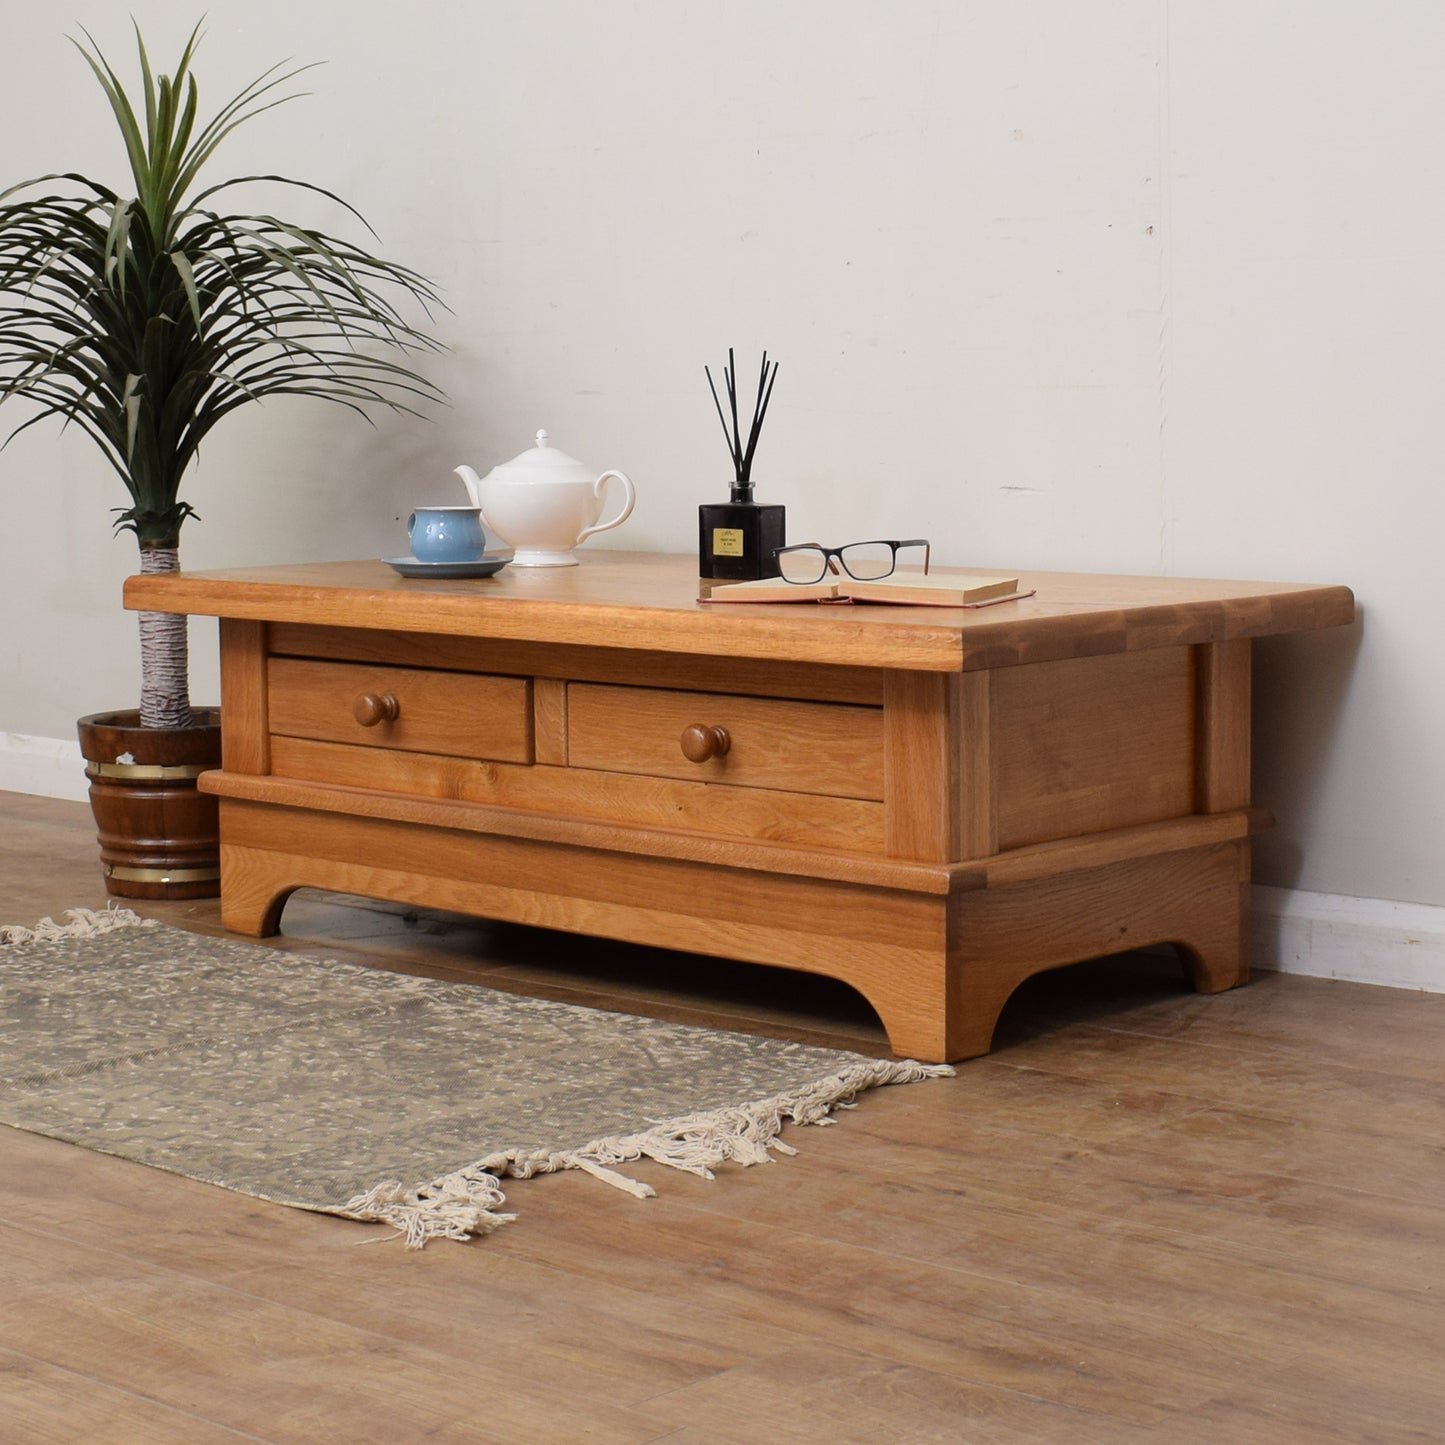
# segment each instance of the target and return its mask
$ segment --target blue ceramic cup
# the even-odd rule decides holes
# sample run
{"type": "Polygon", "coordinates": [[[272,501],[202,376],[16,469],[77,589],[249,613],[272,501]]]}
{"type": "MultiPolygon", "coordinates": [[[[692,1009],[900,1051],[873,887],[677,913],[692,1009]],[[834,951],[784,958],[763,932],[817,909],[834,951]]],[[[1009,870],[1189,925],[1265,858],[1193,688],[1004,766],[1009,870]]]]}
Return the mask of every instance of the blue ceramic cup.
{"type": "Polygon", "coordinates": [[[464,563],[478,561],[484,556],[486,540],[479,508],[464,506],[420,507],[409,516],[408,525],[412,556],[418,561],[437,563],[464,563]]]}

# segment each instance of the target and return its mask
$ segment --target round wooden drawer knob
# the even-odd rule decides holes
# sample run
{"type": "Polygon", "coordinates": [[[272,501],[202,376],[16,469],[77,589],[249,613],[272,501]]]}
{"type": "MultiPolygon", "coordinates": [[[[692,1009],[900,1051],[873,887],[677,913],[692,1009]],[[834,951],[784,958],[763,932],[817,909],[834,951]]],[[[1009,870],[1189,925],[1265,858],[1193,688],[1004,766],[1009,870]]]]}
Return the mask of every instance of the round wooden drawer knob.
{"type": "Polygon", "coordinates": [[[359,725],[367,728],[376,726],[383,722],[395,721],[399,714],[399,702],[393,694],[363,694],[357,697],[352,706],[353,716],[359,725]]]}
{"type": "Polygon", "coordinates": [[[682,752],[689,761],[699,763],[724,756],[730,748],[730,735],[724,727],[695,724],[683,729],[680,740],[682,752]]]}

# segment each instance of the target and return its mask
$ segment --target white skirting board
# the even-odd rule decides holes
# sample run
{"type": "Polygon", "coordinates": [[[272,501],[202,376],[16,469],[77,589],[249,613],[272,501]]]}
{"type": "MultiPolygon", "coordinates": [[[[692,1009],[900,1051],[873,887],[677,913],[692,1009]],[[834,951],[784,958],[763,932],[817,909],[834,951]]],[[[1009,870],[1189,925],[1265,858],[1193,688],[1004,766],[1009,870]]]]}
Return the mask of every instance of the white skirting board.
{"type": "MultiPolygon", "coordinates": [[[[1252,962],[1256,968],[1445,993],[1445,907],[1255,886],[1252,891],[1252,962]]],[[[83,802],[88,798],[84,767],[77,742],[0,732],[0,790],[83,802]]]]}
{"type": "Polygon", "coordinates": [[[0,790],[83,802],[88,800],[88,784],[78,742],[12,733],[0,732],[0,790]]]}
{"type": "Polygon", "coordinates": [[[1281,889],[1257,885],[1252,888],[1252,961],[1257,968],[1435,992],[1445,992],[1445,907],[1281,889]]]}

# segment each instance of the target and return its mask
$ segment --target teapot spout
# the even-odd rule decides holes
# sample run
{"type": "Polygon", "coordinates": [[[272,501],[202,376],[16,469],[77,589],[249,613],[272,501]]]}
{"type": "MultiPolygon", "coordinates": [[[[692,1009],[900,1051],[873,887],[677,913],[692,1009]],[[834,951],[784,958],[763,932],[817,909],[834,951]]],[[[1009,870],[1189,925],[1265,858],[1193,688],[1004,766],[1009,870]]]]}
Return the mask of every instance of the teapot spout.
{"type": "Polygon", "coordinates": [[[481,503],[480,497],[481,479],[472,467],[464,464],[454,468],[455,474],[461,478],[465,486],[473,506],[480,507],[481,503]]]}

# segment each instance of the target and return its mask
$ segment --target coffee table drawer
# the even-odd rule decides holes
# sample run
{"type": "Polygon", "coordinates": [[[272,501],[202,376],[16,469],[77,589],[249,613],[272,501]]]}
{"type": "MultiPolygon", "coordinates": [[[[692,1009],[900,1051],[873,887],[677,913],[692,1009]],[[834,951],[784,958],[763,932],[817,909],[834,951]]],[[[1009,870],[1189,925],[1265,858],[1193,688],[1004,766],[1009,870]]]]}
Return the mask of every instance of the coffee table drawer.
{"type": "Polygon", "coordinates": [[[268,664],[268,703],[270,731],[276,735],[493,761],[529,763],[534,759],[530,680],[516,677],[445,672],[272,656],[268,664]]]}
{"type": "Polygon", "coordinates": [[[646,688],[572,683],[567,688],[567,761],[571,767],[868,800],[883,799],[883,709],[874,706],[809,702],[646,688]]]}

